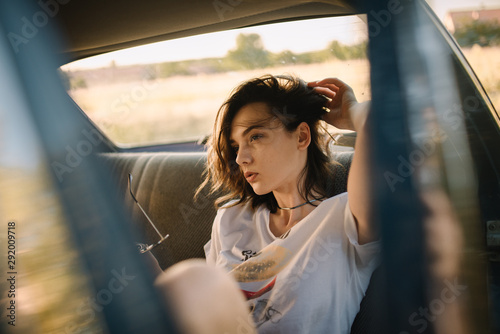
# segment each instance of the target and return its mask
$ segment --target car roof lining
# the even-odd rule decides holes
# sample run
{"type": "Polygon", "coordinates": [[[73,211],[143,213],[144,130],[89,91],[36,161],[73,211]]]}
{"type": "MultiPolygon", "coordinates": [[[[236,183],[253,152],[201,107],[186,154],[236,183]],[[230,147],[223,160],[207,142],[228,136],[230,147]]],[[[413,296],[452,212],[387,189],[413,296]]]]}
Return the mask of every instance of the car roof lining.
{"type": "Polygon", "coordinates": [[[67,4],[61,5],[57,16],[67,43],[62,52],[66,59],[76,60],[99,54],[150,43],[205,33],[276,22],[307,18],[360,14],[347,1],[314,1],[294,0],[290,1],[274,0],[223,0],[209,1],[205,0],[165,1],[146,0],[141,2],[129,0],[121,0],[117,10],[117,2],[92,0],[68,0],[67,4]],[[238,4],[232,11],[219,12],[214,8],[214,3],[230,6],[229,3],[238,4]]]}

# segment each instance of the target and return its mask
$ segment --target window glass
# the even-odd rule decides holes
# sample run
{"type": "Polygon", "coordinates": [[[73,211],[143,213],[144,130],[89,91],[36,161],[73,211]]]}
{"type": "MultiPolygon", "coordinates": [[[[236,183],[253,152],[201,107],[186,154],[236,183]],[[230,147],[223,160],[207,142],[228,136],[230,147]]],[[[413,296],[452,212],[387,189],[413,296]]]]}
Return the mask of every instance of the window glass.
{"type": "Polygon", "coordinates": [[[266,74],[294,74],[308,81],[334,76],[342,79],[353,87],[360,101],[370,99],[369,76],[369,64],[366,57],[367,33],[364,16],[349,16],[289,22],[213,33],[157,43],[101,55],[71,63],[62,67],[69,93],[82,109],[117,146],[140,146],[163,143],[198,141],[211,133],[216,113],[233,88],[248,79],[266,74]]]}
{"type": "Polygon", "coordinates": [[[500,3],[496,0],[486,0],[479,2],[472,0],[464,0],[453,2],[445,0],[427,0],[429,4],[439,18],[454,37],[462,49],[463,53],[478,77],[490,98],[497,111],[500,110],[500,3]]]}

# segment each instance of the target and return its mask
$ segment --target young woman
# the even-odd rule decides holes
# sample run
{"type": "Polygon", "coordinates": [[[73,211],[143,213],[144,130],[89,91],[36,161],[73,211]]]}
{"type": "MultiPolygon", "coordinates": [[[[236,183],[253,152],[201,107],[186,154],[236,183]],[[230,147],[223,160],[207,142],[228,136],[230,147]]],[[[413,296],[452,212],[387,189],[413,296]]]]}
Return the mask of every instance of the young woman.
{"type": "Polygon", "coordinates": [[[367,147],[365,132],[365,121],[369,107],[369,103],[358,103],[351,88],[340,80],[331,78],[308,84],[294,77],[265,76],[247,82],[238,87],[220,109],[208,152],[207,175],[204,185],[211,183],[211,191],[225,194],[217,202],[219,209],[214,222],[211,241],[205,246],[207,263],[230,271],[248,300],[253,320],[260,333],[348,333],[377,262],[379,243],[369,217],[367,147]],[[348,192],[328,199],[326,181],[330,174],[330,161],[320,126],[323,121],[338,128],[357,131],[356,153],[351,166],[348,182],[348,192]]]}

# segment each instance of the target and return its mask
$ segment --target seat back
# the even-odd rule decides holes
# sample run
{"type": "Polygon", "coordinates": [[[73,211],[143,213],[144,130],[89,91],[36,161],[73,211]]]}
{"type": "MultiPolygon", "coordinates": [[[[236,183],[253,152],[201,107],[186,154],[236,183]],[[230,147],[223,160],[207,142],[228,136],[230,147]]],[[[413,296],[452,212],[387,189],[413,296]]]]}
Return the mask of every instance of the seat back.
{"type": "Polygon", "coordinates": [[[134,225],[137,237],[136,242],[150,244],[159,241],[159,236],[134,201],[128,190],[128,173],[133,175],[132,187],[135,197],[159,230],[161,234],[169,234],[169,238],[152,251],[159,263],[162,270],[177,262],[190,258],[204,257],[203,246],[210,238],[212,224],[216,211],[213,205],[215,198],[202,193],[198,201],[193,201],[193,197],[197,187],[202,181],[202,173],[207,154],[201,153],[111,153],[102,155],[103,160],[117,184],[116,189],[116,195],[125,205],[125,209],[134,225]]]}
{"type": "MultiPolygon", "coordinates": [[[[204,258],[203,246],[210,239],[212,224],[216,214],[214,203],[217,195],[207,195],[207,191],[203,191],[198,201],[193,201],[194,194],[202,179],[202,174],[206,160],[206,153],[111,153],[102,155],[102,159],[116,182],[116,196],[125,204],[125,208],[134,223],[137,234],[137,242],[150,244],[159,240],[159,236],[151,226],[131,197],[128,190],[128,172],[133,174],[132,188],[137,199],[161,233],[171,235],[165,242],[153,250],[161,268],[165,269],[175,263],[190,258],[204,258]]],[[[376,313],[378,303],[381,299],[378,287],[382,279],[378,269],[372,278],[365,297],[361,304],[361,308],[353,324],[351,333],[381,333],[380,315],[376,313]]],[[[340,152],[333,155],[333,159],[339,163],[333,166],[331,178],[327,180],[329,197],[347,191],[347,178],[354,152],[340,152]]]]}
{"type": "MultiPolygon", "coordinates": [[[[177,262],[190,258],[204,258],[203,246],[210,239],[212,224],[216,214],[216,210],[214,206],[216,195],[207,195],[207,190],[203,191],[197,201],[193,200],[195,191],[202,181],[202,174],[206,160],[206,152],[195,152],[193,153],[110,153],[102,154],[102,160],[116,182],[116,195],[119,201],[123,201],[126,211],[130,216],[136,230],[140,231],[137,235],[137,242],[150,244],[160,240],[158,235],[133,200],[128,190],[128,173],[133,175],[132,188],[137,199],[143,208],[162,234],[170,234],[169,238],[162,244],[154,249],[153,253],[158,260],[160,267],[164,269],[177,262]]],[[[352,152],[342,152],[334,155],[334,159],[340,163],[334,166],[331,179],[328,184],[329,197],[346,191],[347,177],[352,157],[352,152]]]]}

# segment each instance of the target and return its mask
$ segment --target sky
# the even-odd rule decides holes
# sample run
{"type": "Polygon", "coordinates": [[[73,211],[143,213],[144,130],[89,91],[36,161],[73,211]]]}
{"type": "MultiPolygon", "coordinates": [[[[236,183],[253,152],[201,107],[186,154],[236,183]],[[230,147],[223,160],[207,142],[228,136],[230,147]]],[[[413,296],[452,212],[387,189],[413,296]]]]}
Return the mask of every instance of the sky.
{"type": "Polygon", "coordinates": [[[139,63],[150,63],[191,59],[197,54],[197,58],[224,57],[228,51],[236,47],[236,36],[240,33],[256,33],[261,36],[265,49],[274,52],[289,50],[295,53],[300,53],[313,50],[325,49],[330,41],[337,40],[345,44],[355,44],[367,38],[366,24],[356,16],[331,19],[317,19],[304,22],[282,23],[273,25],[271,29],[260,26],[208,34],[151,44],[151,45],[138,47],[103,55],[74,63],[66,67],[72,69],[108,66],[113,61],[118,65],[127,65],[139,63]],[[310,36],[310,30],[317,31],[318,35],[310,36]],[[345,29],[345,25],[349,25],[350,29],[345,29]]]}
{"type": "MultiPolygon", "coordinates": [[[[306,22],[284,23],[275,25],[273,31],[264,31],[262,27],[253,27],[235,31],[229,31],[181,39],[158,43],[99,56],[76,62],[65,66],[64,69],[74,70],[78,69],[104,67],[109,66],[113,61],[117,66],[141,63],[150,63],[191,59],[194,54],[198,55],[197,58],[222,57],[226,55],[228,50],[234,49],[236,36],[240,33],[257,33],[261,36],[265,49],[274,52],[289,50],[296,53],[324,49],[333,39],[345,44],[355,44],[367,38],[367,33],[365,25],[361,19],[355,16],[336,18],[334,22],[330,19],[319,19],[306,22]],[[322,32],[308,37],[311,30],[322,32]],[[345,25],[349,25],[350,29],[345,29],[345,25]],[[289,38],[293,35],[297,38],[289,38]]],[[[482,0],[478,1],[466,0],[426,0],[442,21],[449,10],[488,8],[500,8],[500,0],[482,0]]]]}

